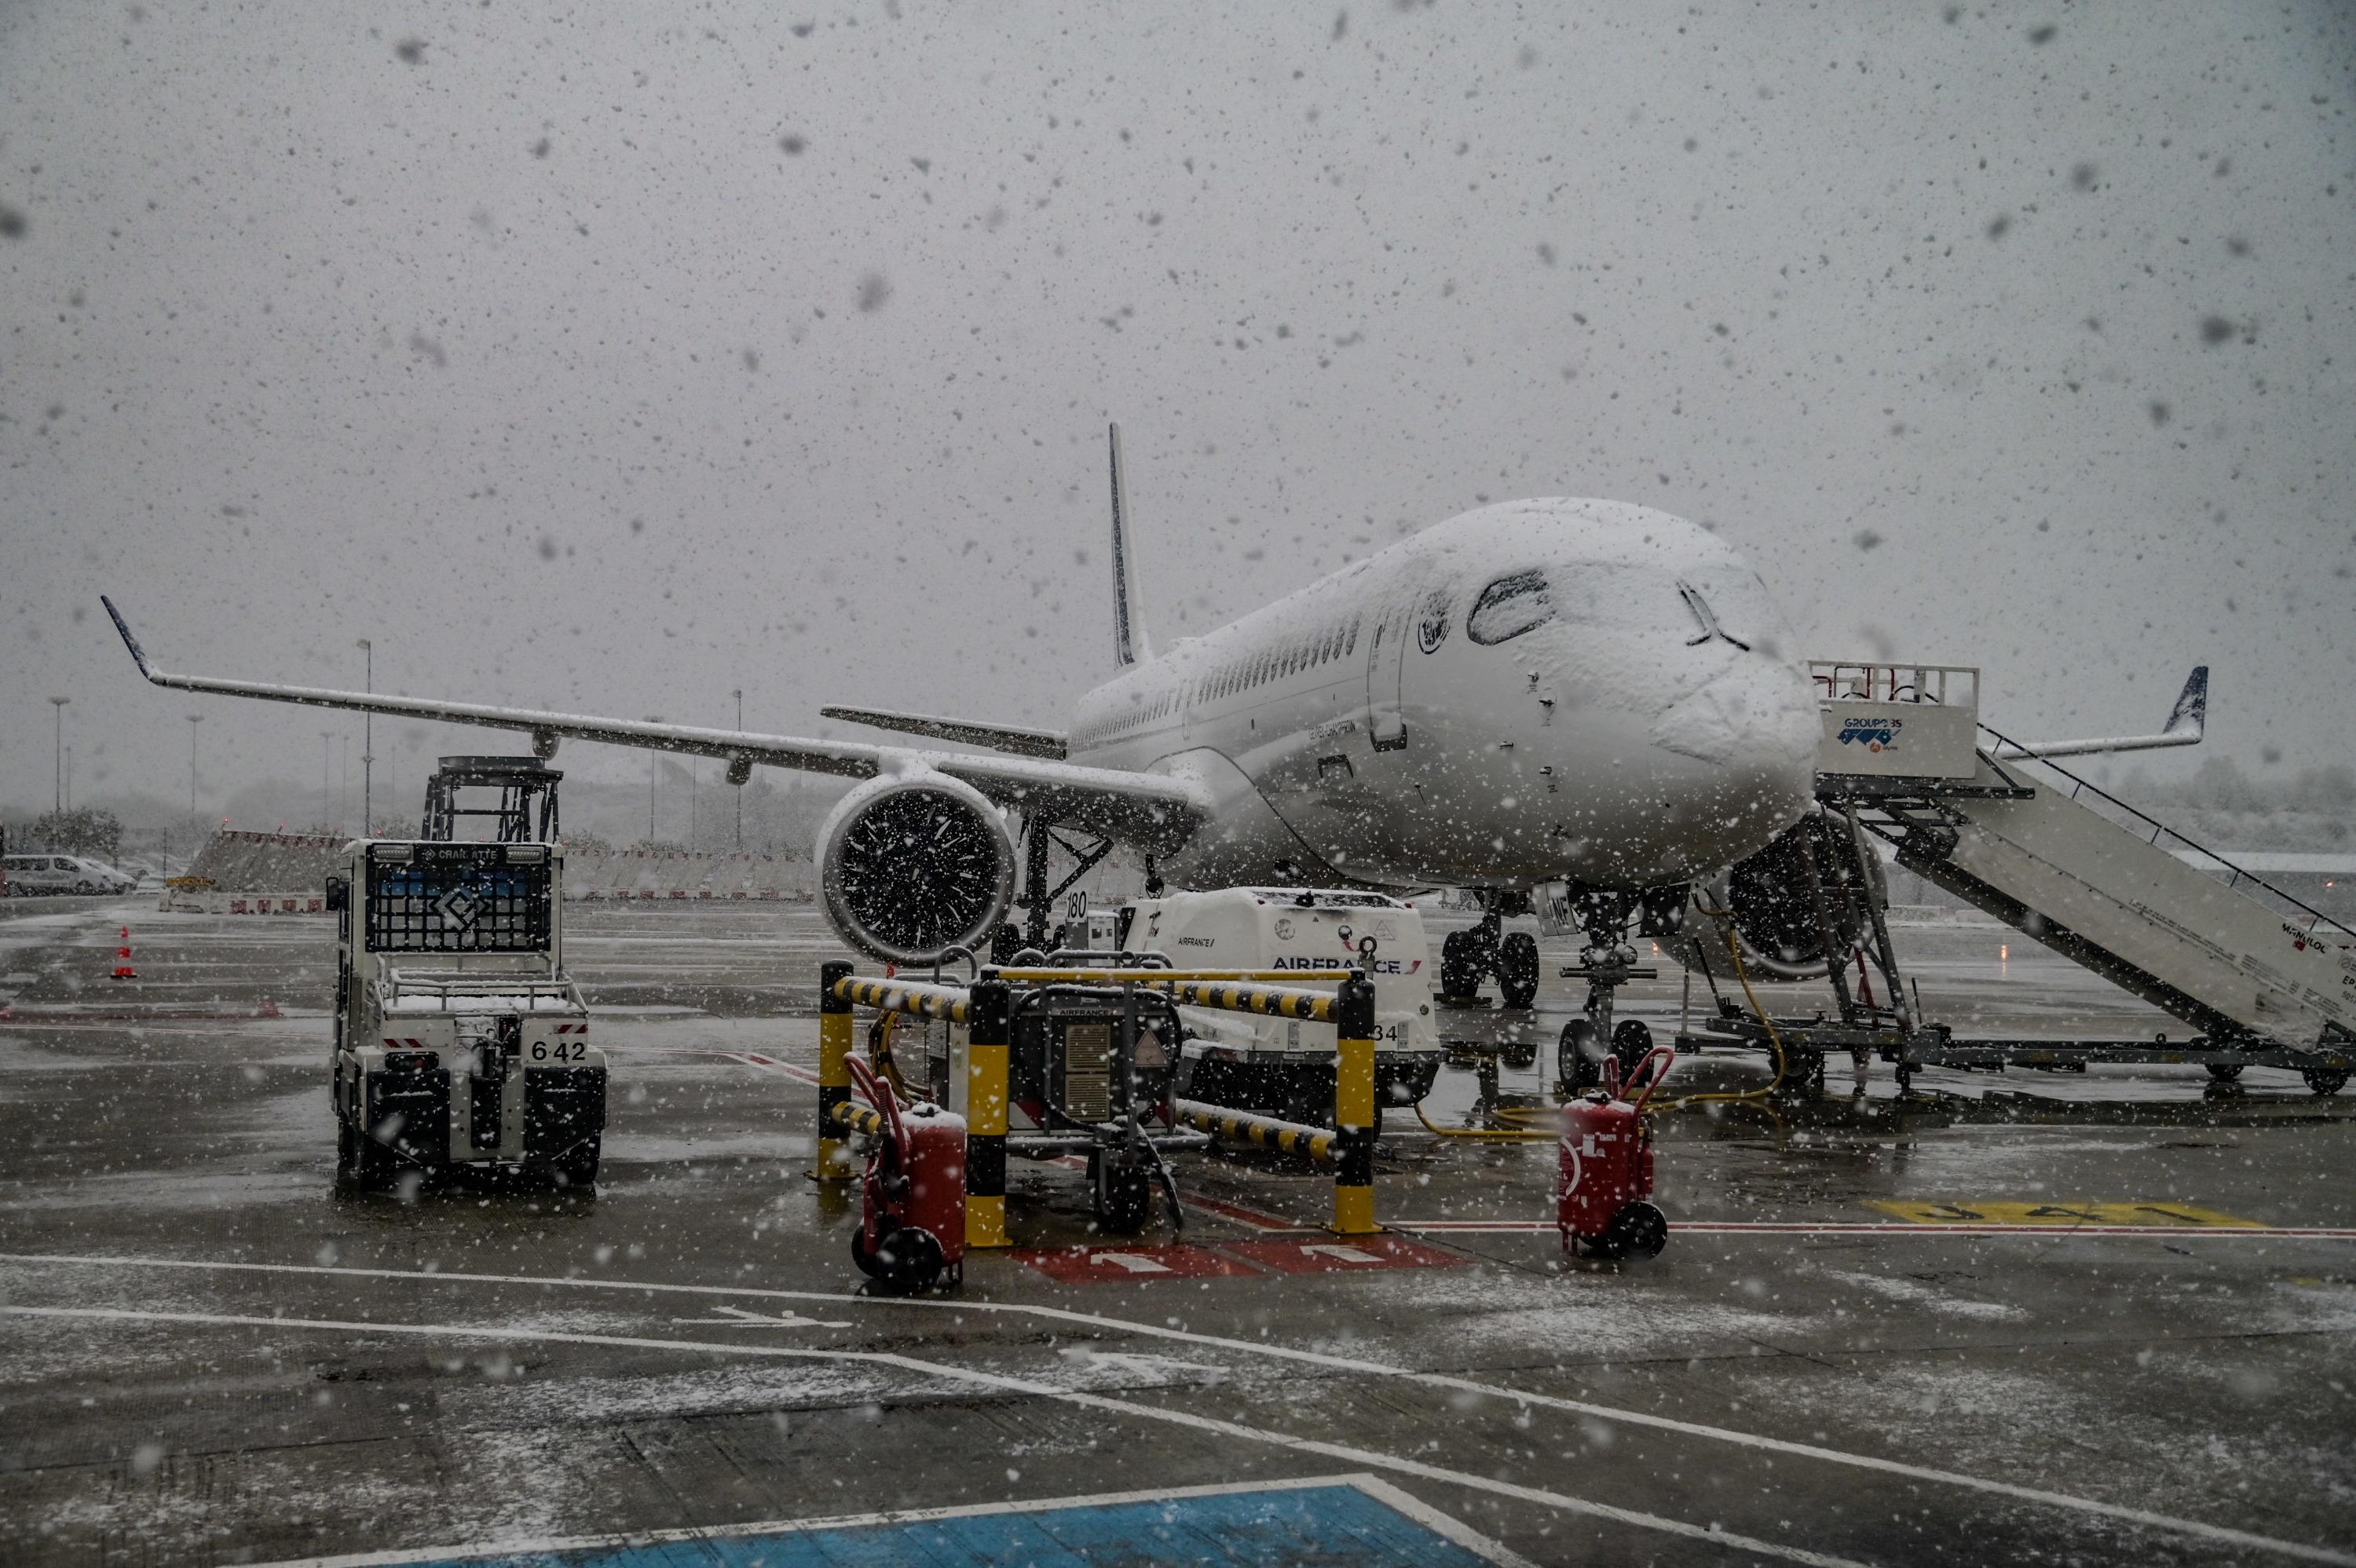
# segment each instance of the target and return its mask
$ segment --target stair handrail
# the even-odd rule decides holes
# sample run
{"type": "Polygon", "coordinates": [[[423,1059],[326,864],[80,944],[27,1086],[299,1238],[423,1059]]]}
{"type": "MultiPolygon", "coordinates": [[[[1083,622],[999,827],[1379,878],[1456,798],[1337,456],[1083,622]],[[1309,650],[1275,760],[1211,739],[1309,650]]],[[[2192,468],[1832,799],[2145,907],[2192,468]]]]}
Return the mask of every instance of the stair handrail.
{"type": "MultiPolygon", "coordinates": [[[[1983,721],[1976,727],[2019,753],[2019,758],[2033,761],[2072,783],[2069,797],[2074,801],[2082,791],[2088,791],[2154,829],[2148,841],[2157,848],[2163,834],[2233,873],[2225,886],[2231,890],[2245,879],[2308,916],[2306,931],[2311,934],[2319,923],[2329,926],[2356,944],[2356,932],[2213,850],[2037,752],[2034,749],[2014,741],[1983,721]]],[[[1995,765],[1993,759],[1983,753],[1983,759],[1995,765]]]]}

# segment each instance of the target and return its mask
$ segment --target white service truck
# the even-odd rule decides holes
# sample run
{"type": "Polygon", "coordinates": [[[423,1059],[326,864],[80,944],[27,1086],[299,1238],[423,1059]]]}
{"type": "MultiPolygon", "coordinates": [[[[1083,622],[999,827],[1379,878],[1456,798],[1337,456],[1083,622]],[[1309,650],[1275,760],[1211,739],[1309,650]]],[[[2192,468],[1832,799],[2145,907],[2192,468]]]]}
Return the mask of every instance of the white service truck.
{"type": "MultiPolygon", "coordinates": [[[[1419,911],[1402,901],[1370,891],[1260,887],[1174,893],[1140,900],[1066,930],[1069,944],[1163,952],[1177,968],[1299,973],[1304,983],[1329,982],[1348,967],[1364,966],[1376,990],[1377,1107],[1413,1104],[1430,1092],[1442,1057],[1432,1014],[1431,961],[1419,911]]],[[[1180,1008],[1186,1034],[1178,1068],[1178,1092],[1184,1097],[1308,1123],[1332,1121],[1336,1038],[1333,1025],[1199,1008],[1180,1008]]]]}
{"type": "Polygon", "coordinates": [[[331,1093],[338,1128],[338,1179],[365,1187],[383,1184],[405,1169],[529,1169],[572,1187],[591,1187],[598,1170],[606,1101],[606,1058],[589,1043],[589,1010],[562,962],[562,851],[552,844],[355,840],[326,891],[339,930],[331,1093]]]}

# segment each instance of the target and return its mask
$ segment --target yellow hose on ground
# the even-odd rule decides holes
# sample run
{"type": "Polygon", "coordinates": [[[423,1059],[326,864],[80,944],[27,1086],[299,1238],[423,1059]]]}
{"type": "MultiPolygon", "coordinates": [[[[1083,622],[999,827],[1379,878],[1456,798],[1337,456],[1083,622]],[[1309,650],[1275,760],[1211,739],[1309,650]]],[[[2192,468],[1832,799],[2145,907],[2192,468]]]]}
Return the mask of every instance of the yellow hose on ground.
{"type": "MultiPolygon", "coordinates": [[[[1427,1130],[1439,1136],[1461,1138],[1517,1141],[1538,1140],[1554,1140],[1556,1133],[1527,1130],[1450,1129],[1436,1125],[1425,1114],[1419,1101],[1413,1107],[1419,1120],[1427,1130]]],[[[1512,1114],[1504,1110],[1491,1113],[1500,1119],[1506,1119],[1512,1114]]]]}

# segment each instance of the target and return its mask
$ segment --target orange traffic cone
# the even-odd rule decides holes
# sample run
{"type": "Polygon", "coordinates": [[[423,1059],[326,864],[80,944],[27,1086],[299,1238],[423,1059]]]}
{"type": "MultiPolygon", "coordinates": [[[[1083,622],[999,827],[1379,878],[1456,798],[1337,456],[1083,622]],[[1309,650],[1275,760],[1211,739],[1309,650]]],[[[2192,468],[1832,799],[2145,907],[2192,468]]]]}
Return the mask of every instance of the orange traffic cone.
{"type": "Polygon", "coordinates": [[[277,1005],[273,999],[266,997],[262,1000],[260,1009],[256,1016],[261,1019],[278,1019],[283,1016],[277,1005]]]}
{"type": "Polygon", "coordinates": [[[118,962],[113,970],[112,977],[117,980],[134,979],[137,977],[132,963],[132,950],[129,944],[129,935],[127,925],[121,928],[121,944],[118,948],[118,962]]]}

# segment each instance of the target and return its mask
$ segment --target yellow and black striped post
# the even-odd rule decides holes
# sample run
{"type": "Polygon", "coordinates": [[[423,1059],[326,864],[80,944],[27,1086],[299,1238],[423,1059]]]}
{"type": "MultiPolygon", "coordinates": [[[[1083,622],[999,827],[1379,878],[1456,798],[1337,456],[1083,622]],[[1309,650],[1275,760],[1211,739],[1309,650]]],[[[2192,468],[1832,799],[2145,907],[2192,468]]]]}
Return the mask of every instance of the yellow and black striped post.
{"type": "Polygon", "coordinates": [[[1010,991],[1006,982],[986,974],[970,987],[968,1009],[966,1209],[966,1244],[969,1250],[1009,1246],[1005,1215],[1007,1139],[1010,1108],[1010,991]]]}
{"type": "Polygon", "coordinates": [[[809,1174],[819,1181],[848,1181],[855,1173],[850,1155],[842,1114],[851,1104],[851,1083],[847,1067],[854,1039],[852,1002],[836,995],[838,984],[848,977],[853,966],[846,961],[830,961],[821,965],[819,989],[819,1114],[815,1166],[809,1174]]]}
{"type": "Polygon", "coordinates": [[[1335,1095],[1337,1160],[1332,1230],[1340,1234],[1370,1234],[1383,1229],[1374,1218],[1373,1166],[1376,1116],[1375,1070],[1375,993],[1370,982],[1361,973],[1355,973],[1340,986],[1333,1010],[1337,1034],[1335,1095]]]}

